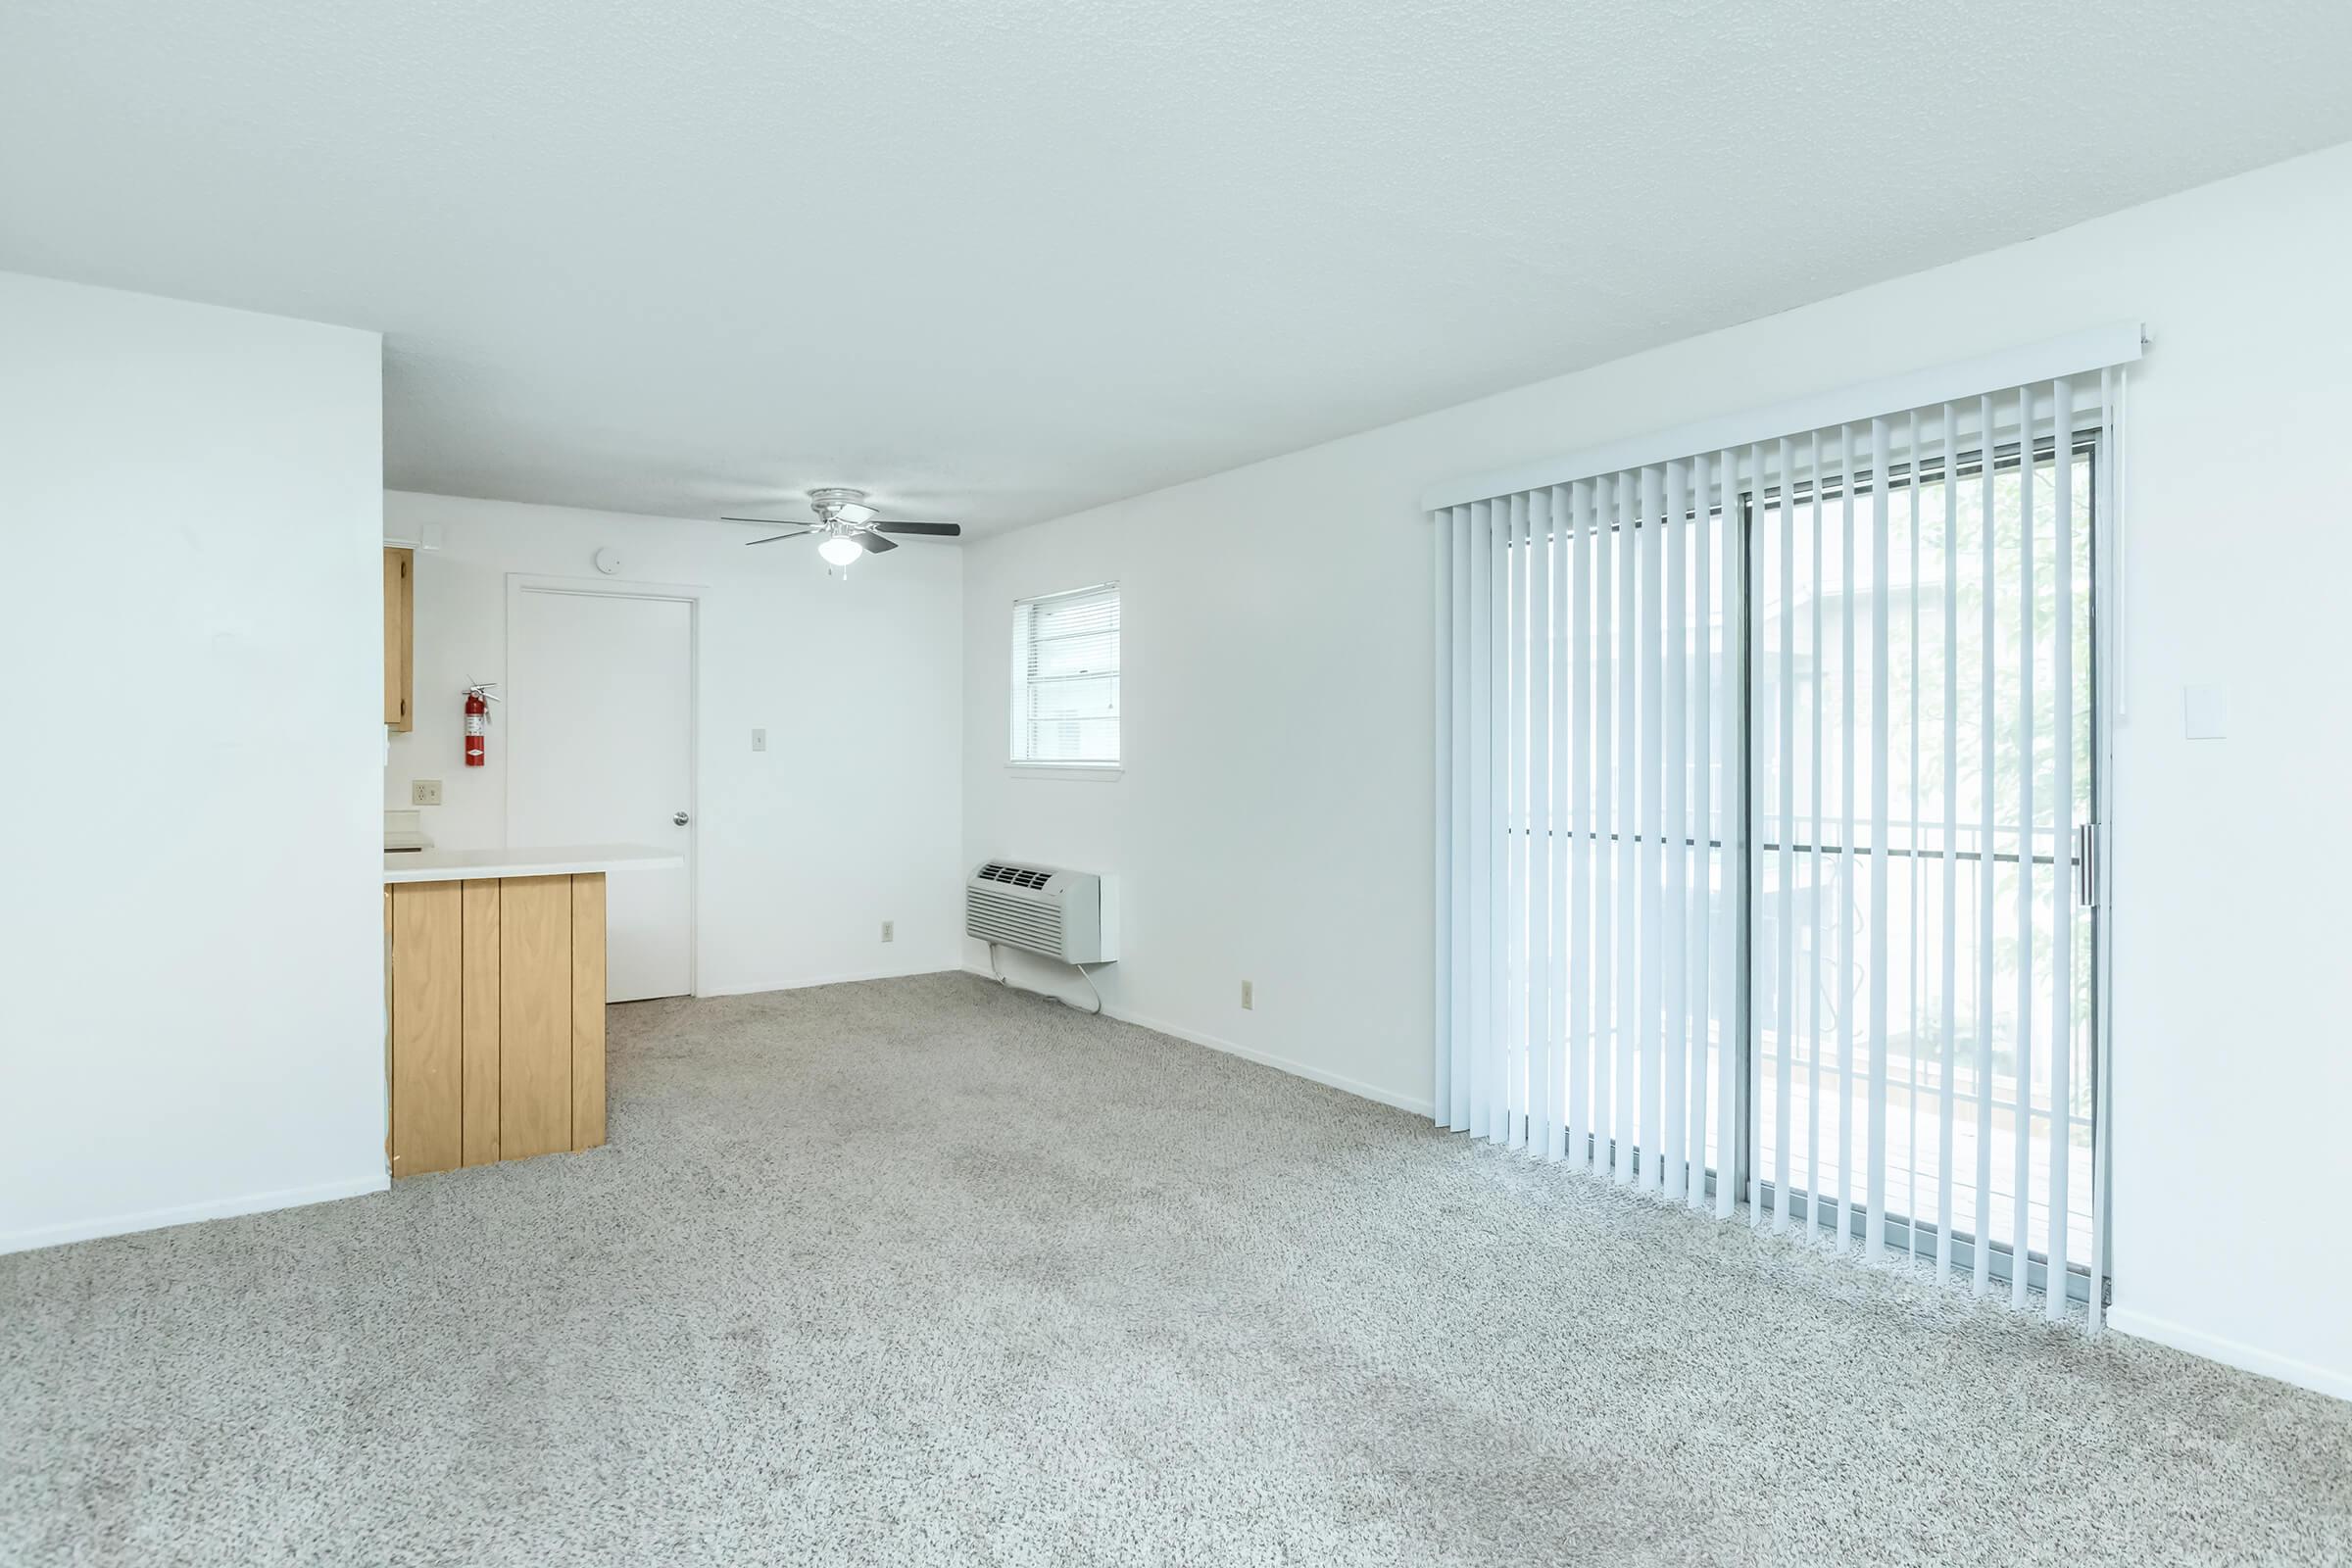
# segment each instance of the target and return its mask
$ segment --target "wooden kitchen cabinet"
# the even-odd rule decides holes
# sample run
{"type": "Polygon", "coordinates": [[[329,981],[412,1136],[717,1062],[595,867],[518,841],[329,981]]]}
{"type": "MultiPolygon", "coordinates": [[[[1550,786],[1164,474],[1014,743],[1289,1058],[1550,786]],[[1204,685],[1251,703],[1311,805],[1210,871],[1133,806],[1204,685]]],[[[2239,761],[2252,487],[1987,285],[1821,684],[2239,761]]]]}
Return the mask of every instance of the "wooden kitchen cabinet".
{"type": "Polygon", "coordinates": [[[412,549],[387,547],[383,550],[384,724],[395,731],[410,732],[414,722],[414,553],[412,549]]]}
{"type": "Polygon", "coordinates": [[[607,1136],[605,1041],[606,886],[602,872],[399,883],[388,887],[390,1172],[399,1177],[602,1146],[607,1136]]]}

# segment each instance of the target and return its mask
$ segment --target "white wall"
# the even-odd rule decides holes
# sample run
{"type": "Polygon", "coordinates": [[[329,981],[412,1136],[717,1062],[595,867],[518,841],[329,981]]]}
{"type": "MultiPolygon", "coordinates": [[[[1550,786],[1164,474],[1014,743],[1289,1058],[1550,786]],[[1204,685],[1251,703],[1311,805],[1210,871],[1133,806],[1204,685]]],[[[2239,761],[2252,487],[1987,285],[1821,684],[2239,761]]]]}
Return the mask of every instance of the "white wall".
{"type": "Polygon", "coordinates": [[[415,777],[442,780],[442,806],[420,808],[421,826],[442,849],[506,846],[504,710],[495,707],[485,767],[463,766],[461,690],[470,680],[504,680],[508,573],[603,580],[589,559],[602,546],[623,558],[613,580],[700,585],[698,991],[710,995],[955,967],[959,960],[961,549],[920,541],[854,565],[846,581],[829,578],[808,540],[747,549],[760,530],[736,525],[394,492],[384,496],[387,526],[399,535],[440,523],[444,547],[416,555],[415,730],[392,738],[384,805],[408,808],[415,777]],[[752,729],[767,730],[768,751],[751,751],[752,729]],[[882,921],[895,922],[895,942],[878,940],[882,921]]]}
{"type": "Polygon", "coordinates": [[[2352,148],[2338,148],[1937,270],[1596,368],[983,542],[966,559],[966,856],[1018,855],[1125,873],[1129,956],[1102,977],[1111,1008],[1417,1109],[1430,1098],[1432,774],[1430,545],[1415,498],[1431,482],[2125,318],[2144,318],[2157,342],[2132,386],[2130,620],[2114,822],[2115,1321],[2120,1328],[2352,1396],[2352,1262],[2330,1240],[2333,1203],[2352,1187],[2352,1033],[2338,1000],[2352,837],[2334,830],[2352,762],[2339,609],[2352,569],[2339,448],[2352,419],[2352,317],[2343,306],[2344,256],[2352,251],[2352,148]],[[1109,578],[1125,585],[1128,772],[1112,785],[1038,781],[1005,772],[1007,606],[1014,597],[1109,578]],[[2180,701],[2188,682],[2229,688],[2234,726],[2225,742],[2185,742],[2180,701]],[[1257,1010],[1238,1008],[1242,977],[1256,980],[1257,1010]]]}
{"type": "Polygon", "coordinates": [[[0,621],[0,816],[12,829],[0,880],[0,1251],[383,1188],[385,1179],[379,824],[373,800],[380,758],[380,352],[375,334],[0,273],[0,516],[9,590],[0,621]]]}

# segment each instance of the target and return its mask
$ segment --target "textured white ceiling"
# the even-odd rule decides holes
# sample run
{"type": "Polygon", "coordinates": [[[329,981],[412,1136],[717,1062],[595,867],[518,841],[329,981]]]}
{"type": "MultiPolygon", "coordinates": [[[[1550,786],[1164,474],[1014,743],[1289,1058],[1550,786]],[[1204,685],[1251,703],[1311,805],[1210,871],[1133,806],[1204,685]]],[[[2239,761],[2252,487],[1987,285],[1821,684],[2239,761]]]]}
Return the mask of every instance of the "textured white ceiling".
{"type": "Polygon", "coordinates": [[[1622,0],[1368,5],[1359,0],[1007,0],[989,2],[526,0],[426,6],[284,0],[10,0],[0,8],[0,267],[381,329],[387,338],[387,479],[393,486],[695,516],[771,503],[819,482],[864,485],[902,514],[1000,526],[1155,487],[1903,273],[2351,136],[2352,4],[2329,0],[2221,7],[2204,0],[1979,0],[1973,4],[1622,0]]]}

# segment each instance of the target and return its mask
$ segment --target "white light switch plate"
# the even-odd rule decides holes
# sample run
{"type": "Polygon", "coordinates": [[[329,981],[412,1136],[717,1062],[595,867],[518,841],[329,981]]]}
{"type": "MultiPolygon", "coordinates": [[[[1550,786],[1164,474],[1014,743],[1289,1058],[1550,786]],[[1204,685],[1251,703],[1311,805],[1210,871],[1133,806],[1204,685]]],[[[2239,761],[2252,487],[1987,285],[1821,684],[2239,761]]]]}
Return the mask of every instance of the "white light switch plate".
{"type": "Polygon", "coordinates": [[[441,804],[441,782],[437,780],[416,779],[412,781],[412,805],[416,807],[434,807],[441,804]]]}
{"type": "Polygon", "coordinates": [[[754,728],[751,733],[752,737],[752,751],[756,753],[764,753],[767,748],[767,736],[764,728],[754,728]]]}
{"type": "Polygon", "coordinates": [[[2226,738],[2230,717],[2229,692],[2221,687],[2191,685],[2183,689],[2183,709],[2184,738],[2191,740],[2216,740],[2226,738]]]}

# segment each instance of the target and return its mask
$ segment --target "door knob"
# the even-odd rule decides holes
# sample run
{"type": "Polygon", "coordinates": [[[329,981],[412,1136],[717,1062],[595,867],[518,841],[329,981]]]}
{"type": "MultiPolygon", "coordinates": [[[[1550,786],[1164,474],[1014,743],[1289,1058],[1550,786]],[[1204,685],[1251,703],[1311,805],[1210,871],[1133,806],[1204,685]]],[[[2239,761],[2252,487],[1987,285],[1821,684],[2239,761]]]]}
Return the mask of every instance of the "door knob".
{"type": "Polygon", "coordinates": [[[690,819],[688,813],[682,810],[675,813],[673,817],[673,824],[680,826],[686,826],[690,819]]]}

